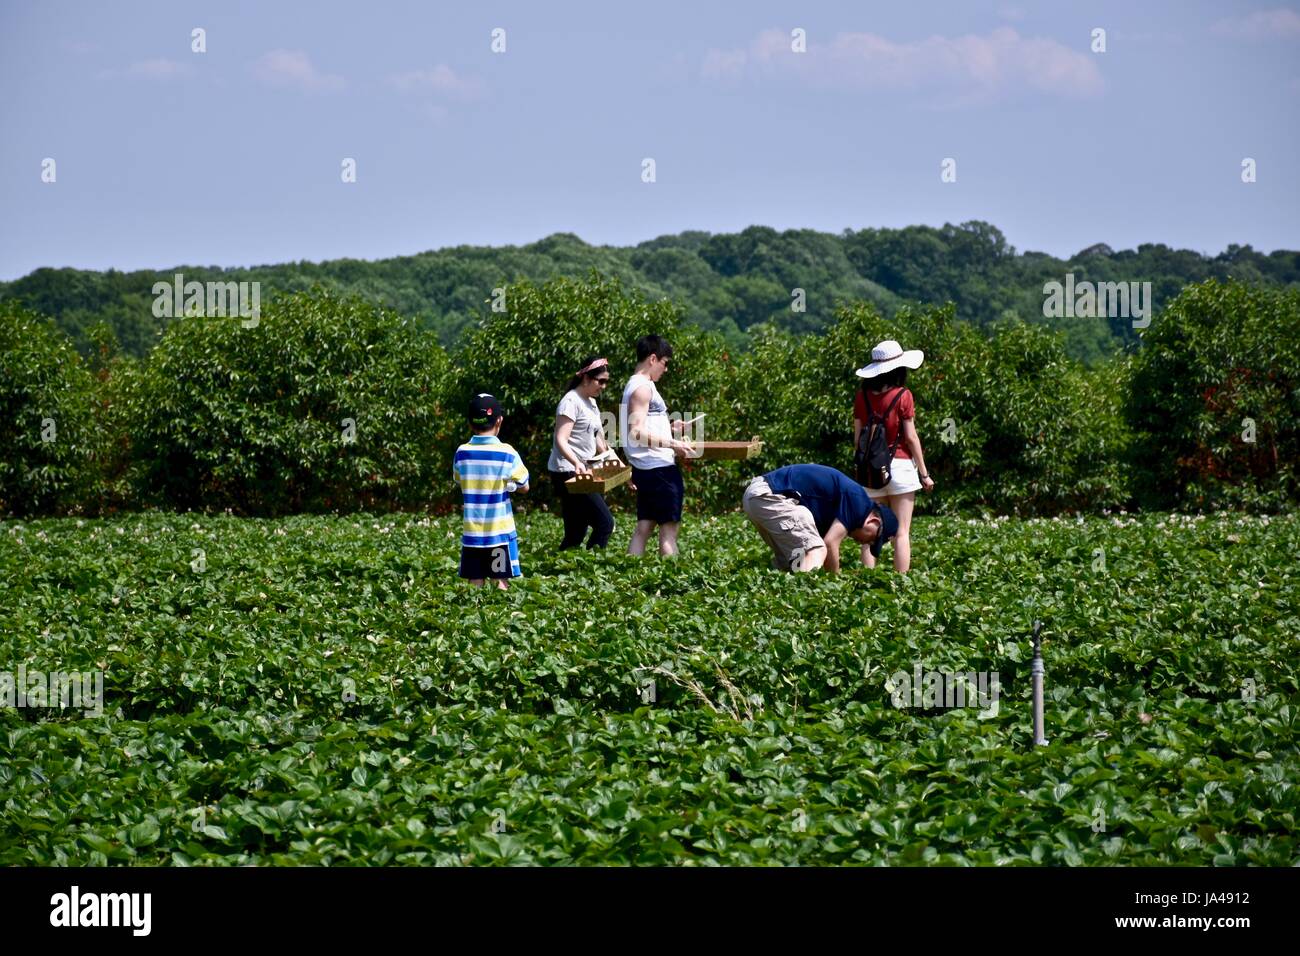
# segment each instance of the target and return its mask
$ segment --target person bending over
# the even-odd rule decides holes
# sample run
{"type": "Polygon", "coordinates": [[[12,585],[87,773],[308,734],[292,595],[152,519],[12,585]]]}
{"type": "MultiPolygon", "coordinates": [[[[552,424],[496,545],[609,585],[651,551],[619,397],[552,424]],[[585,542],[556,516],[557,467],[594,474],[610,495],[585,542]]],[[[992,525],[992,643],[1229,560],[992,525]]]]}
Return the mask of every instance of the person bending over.
{"type": "Polygon", "coordinates": [[[776,570],[802,572],[823,568],[832,573],[840,570],[840,546],[847,537],[860,544],[863,563],[871,567],[883,544],[897,534],[898,520],[890,508],[872,501],[856,481],[833,468],[817,464],[793,464],[754,478],[745,490],[741,508],[773,552],[773,566],[776,570]]]}

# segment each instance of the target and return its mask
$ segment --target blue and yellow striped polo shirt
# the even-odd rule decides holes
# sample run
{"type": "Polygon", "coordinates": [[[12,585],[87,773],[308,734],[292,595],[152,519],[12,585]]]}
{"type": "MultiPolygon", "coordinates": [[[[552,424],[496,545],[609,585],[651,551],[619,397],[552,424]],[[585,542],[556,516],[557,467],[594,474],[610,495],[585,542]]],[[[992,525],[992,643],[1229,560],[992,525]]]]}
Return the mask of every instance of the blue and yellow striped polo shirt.
{"type": "MultiPolygon", "coordinates": [[[[520,455],[512,446],[491,435],[474,435],[470,441],[458,447],[453,460],[453,474],[462,491],[464,519],[462,545],[466,547],[492,547],[516,542],[517,536],[509,494],[506,490],[506,481],[512,481],[520,485],[528,483],[529,473],[520,455]]],[[[516,551],[512,546],[511,555],[514,564],[516,551]]]]}

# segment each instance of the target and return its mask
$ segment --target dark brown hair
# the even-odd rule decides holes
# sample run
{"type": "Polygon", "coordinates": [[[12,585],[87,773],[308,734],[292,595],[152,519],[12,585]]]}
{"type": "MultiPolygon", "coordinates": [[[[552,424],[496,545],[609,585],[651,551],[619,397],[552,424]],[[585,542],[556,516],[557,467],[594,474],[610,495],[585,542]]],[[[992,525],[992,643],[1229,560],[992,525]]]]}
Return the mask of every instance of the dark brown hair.
{"type": "MultiPolygon", "coordinates": [[[[586,379],[594,379],[603,373],[608,376],[609,372],[608,364],[585,372],[573,375],[569,380],[565,388],[565,393],[574,390],[586,379]]],[[[580,363],[579,368],[585,368],[602,356],[596,355],[590,355],[580,363]]]]}
{"type": "Polygon", "coordinates": [[[864,381],[864,387],[874,392],[880,392],[887,388],[906,385],[908,368],[904,366],[899,366],[889,371],[864,381]]]}

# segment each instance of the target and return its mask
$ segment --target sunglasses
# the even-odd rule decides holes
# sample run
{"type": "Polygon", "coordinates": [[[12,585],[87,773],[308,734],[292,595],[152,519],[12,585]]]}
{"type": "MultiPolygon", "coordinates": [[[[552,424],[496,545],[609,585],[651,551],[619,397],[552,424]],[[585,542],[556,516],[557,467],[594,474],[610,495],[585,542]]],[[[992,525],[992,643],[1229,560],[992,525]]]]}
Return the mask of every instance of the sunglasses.
{"type": "Polygon", "coordinates": [[[605,385],[610,381],[609,377],[595,378],[594,381],[598,384],[605,385]]]}

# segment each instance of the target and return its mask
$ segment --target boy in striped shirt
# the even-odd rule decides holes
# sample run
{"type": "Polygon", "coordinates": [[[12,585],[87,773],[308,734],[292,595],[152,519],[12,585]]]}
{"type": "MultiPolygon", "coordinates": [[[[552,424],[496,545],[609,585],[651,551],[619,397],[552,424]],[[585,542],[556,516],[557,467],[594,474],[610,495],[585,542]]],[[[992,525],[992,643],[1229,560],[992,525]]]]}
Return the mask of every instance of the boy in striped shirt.
{"type": "Polygon", "coordinates": [[[521,576],[516,532],[509,493],[528,491],[529,473],[517,451],[497,438],[503,419],[499,402],[490,394],[482,393],[471,400],[469,411],[470,424],[474,433],[469,442],[459,446],[454,456],[453,475],[462,492],[464,520],[459,575],[475,586],[482,586],[488,578],[495,580],[500,589],[507,589],[509,578],[521,576]]]}

